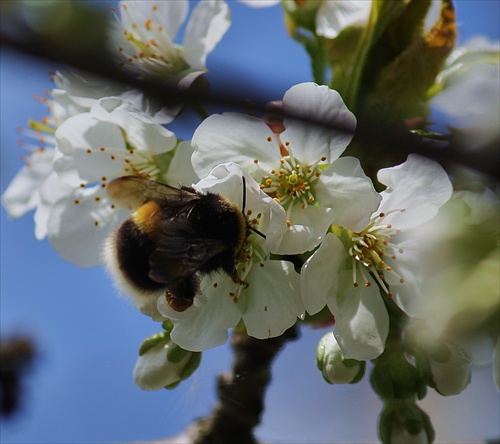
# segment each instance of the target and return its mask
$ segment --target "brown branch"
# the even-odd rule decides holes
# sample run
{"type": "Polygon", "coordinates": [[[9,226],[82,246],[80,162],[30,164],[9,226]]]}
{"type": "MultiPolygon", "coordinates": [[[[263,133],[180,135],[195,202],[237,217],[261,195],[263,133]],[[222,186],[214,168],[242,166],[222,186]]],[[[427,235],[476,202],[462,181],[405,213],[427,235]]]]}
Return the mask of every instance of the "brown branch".
{"type": "Polygon", "coordinates": [[[292,327],[279,337],[263,340],[259,340],[242,333],[234,333],[231,342],[234,353],[233,367],[230,373],[219,376],[217,386],[219,400],[211,415],[198,421],[191,426],[187,432],[190,442],[197,444],[235,444],[256,444],[257,442],[253,434],[253,428],[259,424],[264,408],[264,399],[266,390],[271,378],[271,368],[272,362],[287,341],[294,340],[298,337],[296,327],[292,327]]]}

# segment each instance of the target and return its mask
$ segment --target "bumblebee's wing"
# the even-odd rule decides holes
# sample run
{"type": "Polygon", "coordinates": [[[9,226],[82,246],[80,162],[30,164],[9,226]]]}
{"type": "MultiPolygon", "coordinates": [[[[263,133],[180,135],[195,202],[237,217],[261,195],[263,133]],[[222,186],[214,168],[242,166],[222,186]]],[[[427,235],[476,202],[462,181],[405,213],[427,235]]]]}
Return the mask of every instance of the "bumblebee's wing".
{"type": "Polygon", "coordinates": [[[155,199],[164,200],[172,200],[180,197],[189,199],[198,198],[198,194],[182,189],[176,188],[137,176],[124,176],[111,181],[106,187],[106,191],[108,195],[115,203],[124,208],[131,210],[135,210],[149,200],[155,199]]]}
{"type": "Polygon", "coordinates": [[[192,227],[174,219],[165,224],[163,232],[155,250],[150,258],[150,266],[149,277],[156,282],[168,285],[190,277],[196,272],[203,268],[212,258],[224,251],[229,249],[227,243],[221,240],[200,237],[192,227]]]}

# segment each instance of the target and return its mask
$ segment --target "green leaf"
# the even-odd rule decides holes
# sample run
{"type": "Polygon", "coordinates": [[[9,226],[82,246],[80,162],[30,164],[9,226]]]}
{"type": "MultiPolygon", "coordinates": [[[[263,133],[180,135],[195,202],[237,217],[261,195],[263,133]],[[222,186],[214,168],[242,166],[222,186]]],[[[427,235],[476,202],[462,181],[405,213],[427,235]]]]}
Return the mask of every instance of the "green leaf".
{"type": "Polygon", "coordinates": [[[401,124],[406,119],[416,117],[425,117],[427,91],[434,83],[442,67],[454,46],[456,37],[456,28],[455,13],[451,1],[443,0],[440,18],[432,29],[426,35],[414,40],[393,62],[384,67],[362,106],[364,116],[377,118],[387,125],[391,126],[401,124]]]}

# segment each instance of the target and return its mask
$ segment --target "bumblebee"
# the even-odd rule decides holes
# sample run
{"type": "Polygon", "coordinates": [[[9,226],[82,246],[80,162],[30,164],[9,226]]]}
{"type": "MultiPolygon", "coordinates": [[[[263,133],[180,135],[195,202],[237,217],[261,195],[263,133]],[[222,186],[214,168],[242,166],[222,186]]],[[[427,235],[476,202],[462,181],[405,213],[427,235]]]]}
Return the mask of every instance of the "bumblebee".
{"type": "Polygon", "coordinates": [[[251,229],[243,211],[232,202],[219,194],[211,193],[203,194],[190,187],[176,188],[137,176],[126,176],[111,181],[106,188],[108,196],[120,206],[135,212],[118,228],[108,241],[107,259],[116,262],[109,267],[117,271],[119,279],[134,292],[142,295],[157,294],[162,290],[171,309],[181,312],[190,307],[199,289],[199,280],[201,276],[217,272],[226,272],[236,284],[248,285],[238,277],[235,262],[243,250],[244,243],[251,229]]]}

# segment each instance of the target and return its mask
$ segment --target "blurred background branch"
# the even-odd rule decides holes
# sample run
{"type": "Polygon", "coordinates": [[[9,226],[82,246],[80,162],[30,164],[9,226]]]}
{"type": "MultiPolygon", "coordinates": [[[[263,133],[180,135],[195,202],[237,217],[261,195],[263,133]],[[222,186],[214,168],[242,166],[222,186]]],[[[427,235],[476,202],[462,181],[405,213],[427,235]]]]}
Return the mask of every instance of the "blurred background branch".
{"type": "MultiPolygon", "coordinates": [[[[28,2],[2,1],[1,41],[2,46],[13,48],[27,55],[52,61],[58,65],[65,65],[107,79],[111,82],[127,85],[142,91],[148,96],[169,106],[181,103],[195,108],[200,104],[214,105],[225,110],[235,110],[257,114],[269,113],[267,105],[277,97],[265,97],[257,85],[240,84],[238,75],[234,75],[234,83],[228,85],[224,94],[210,94],[206,83],[202,79],[194,83],[190,89],[182,90],[170,83],[152,78],[139,78],[121,68],[105,46],[108,19],[101,11],[78,2],[28,2]]],[[[355,142],[372,144],[389,160],[376,165],[381,168],[405,159],[410,152],[433,158],[449,169],[457,165],[471,168],[496,180],[500,169],[499,138],[473,149],[465,145],[457,133],[447,140],[435,140],[415,132],[411,132],[403,128],[385,125],[374,117],[373,122],[365,119],[357,126],[355,142]]],[[[282,114],[274,107],[272,113],[282,118],[282,114]]]]}

